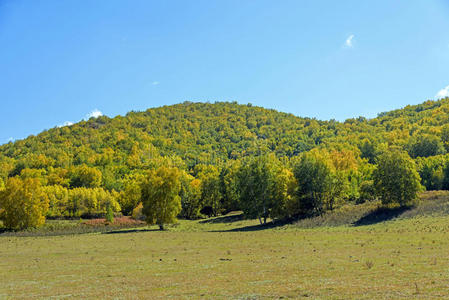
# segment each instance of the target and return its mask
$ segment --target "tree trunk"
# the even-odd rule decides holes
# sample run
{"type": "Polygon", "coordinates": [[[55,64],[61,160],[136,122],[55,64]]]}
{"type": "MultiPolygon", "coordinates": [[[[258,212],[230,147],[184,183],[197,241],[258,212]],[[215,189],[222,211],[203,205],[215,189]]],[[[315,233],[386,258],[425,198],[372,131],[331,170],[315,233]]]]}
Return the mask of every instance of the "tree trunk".
{"type": "Polygon", "coordinates": [[[161,231],[164,230],[164,225],[163,224],[159,224],[159,228],[161,231]]]}
{"type": "Polygon", "coordinates": [[[263,224],[262,221],[261,217],[259,217],[259,221],[261,225],[263,224]]]}

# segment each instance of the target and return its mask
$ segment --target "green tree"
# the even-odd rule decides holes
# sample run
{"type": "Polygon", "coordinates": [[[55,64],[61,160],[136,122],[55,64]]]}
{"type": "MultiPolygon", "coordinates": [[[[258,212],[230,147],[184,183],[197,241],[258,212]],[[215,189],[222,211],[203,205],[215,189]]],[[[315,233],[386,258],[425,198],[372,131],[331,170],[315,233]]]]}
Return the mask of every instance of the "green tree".
{"type": "Polygon", "coordinates": [[[261,224],[266,224],[267,218],[273,218],[283,216],[284,208],[286,203],[289,184],[287,179],[288,175],[280,165],[279,162],[274,155],[264,155],[251,158],[247,162],[243,164],[238,173],[240,201],[240,206],[247,217],[254,218],[258,218],[261,224]]]}
{"type": "Polygon", "coordinates": [[[446,150],[446,152],[449,152],[449,124],[446,124],[442,126],[441,133],[441,140],[446,150]]]}
{"type": "Polygon", "coordinates": [[[111,224],[114,222],[114,213],[111,205],[109,204],[108,203],[107,208],[105,218],[108,223],[111,224]]]}
{"type": "Polygon", "coordinates": [[[421,179],[416,169],[415,162],[411,159],[407,153],[398,150],[390,149],[390,151],[386,151],[379,157],[377,167],[373,173],[373,177],[375,190],[384,205],[395,205],[406,206],[412,204],[416,198],[417,200],[418,192],[422,190],[422,187],[420,183],[421,179]]]}
{"type": "Polygon", "coordinates": [[[142,199],[143,209],[142,211],[146,218],[147,223],[152,225],[155,224],[159,225],[160,229],[163,230],[165,224],[173,223],[176,221],[176,217],[181,210],[181,200],[179,194],[181,186],[179,177],[181,176],[178,168],[161,166],[156,170],[151,170],[142,186],[142,199]]]}
{"type": "Polygon", "coordinates": [[[241,162],[238,160],[233,160],[226,163],[223,167],[220,172],[219,179],[220,192],[222,197],[222,202],[223,210],[226,212],[232,211],[240,209],[239,204],[239,196],[238,177],[237,175],[241,166],[241,162]]]}
{"type": "Polygon", "coordinates": [[[347,182],[342,171],[337,171],[329,157],[327,151],[312,151],[304,154],[294,168],[294,174],[298,183],[297,194],[298,205],[296,207],[296,214],[320,214],[327,210],[332,210],[343,201],[344,196],[343,192],[345,191],[347,182]]]}
{"type": "Polygon", "coordinates": [[[409,152],[410,156],[414,158],[419,157],[427,157],[442,154],[444,154],[446,151],[441,140],[438,136],[434,135],[420,135],[420,136],[412,138],[409,143],[409,152]]]}
{"type": "Polygon", "coordinates": [[[195,177],[201,180],[201,202],[203,206],[208,206],[212,209],[212,213],[215,217],[220,213],[222,213],[222,197],[220,189],[219,171],[217,167],[213,165],[208,165],[198,164],[194,170],[196,175],[195,177]]]}
{"type": "Polygon", "coordinates": [[[88,166],[84,164],[73,169],[71,176],[71,180],[70,185],[73,187],[82,187],[91,188],[100,187],[102,180],[102,175],[101,171],[95,168],[88,166]]]}
{"type": "Polygon", "coordinates": [[[23,180],[19,178],[15,177],[8,179],[4,190],[0,192],[0,205],[3,209],[0,217],[7,228],[18,230],[37,227],[45,223],[45,215],[49,207],[49,201],[42,188],[40,181],[35,178],[27,178],[23,180]]]}
{"type": "Polygon", "coordinates": [[[180,215],[185,218],[190,219],[195,219],[199,218],[200,214],[200,210],[202,206],[201,198],[202,190],[202,184],[201,180],[197,179],[183,171],[180,180],[181,178],[181,188],[180,193],[182,209],[180,215]]]}

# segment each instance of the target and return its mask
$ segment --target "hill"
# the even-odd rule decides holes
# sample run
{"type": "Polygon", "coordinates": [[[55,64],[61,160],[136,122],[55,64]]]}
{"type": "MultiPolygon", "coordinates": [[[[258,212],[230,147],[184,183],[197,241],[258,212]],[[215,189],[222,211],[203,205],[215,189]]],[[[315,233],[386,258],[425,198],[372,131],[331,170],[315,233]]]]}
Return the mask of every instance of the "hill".
{"type": "MultiPolygon", "coordinates": [[[[129,194],[132,189],[127,183],[134,181],[145,172],[168,161],[191,176],[203,179],[212,176],[219,177],[220,203],[232,202],[225,185],[226,177],[233,169],[230,164],[238,165],[250,158],[270,154],[275,155],[281,164],[288,169],[297,161],[300,154],[316,149],[322,152],[333,168],[344,173],[344,200],[359,201],[363,196],[363,186],[369,185],[371,173],[379,154],[393,147],[408,152],[417,164],[422,183],[429,190],[449,188],[449,172],[445,176],[449,145],[449,97],[438,101],[427,101],[421,104],[383,113],[372,119],[361,117],[339,122],[334,120],[324,121],[308,118],[302,118],[289,114],[250,105],[240,105],[234,102],[200,103],[185,102],[180,104],[149,109],[143,112],[130,112],[124,116],[92,118],[69,126],[56,127],[25,139],[0,146],[0,189],[8,177],[38,178],[44,186],[50,186],[51,194],[64,195],[69,192],[68,202],[81,197],[96,199],[94,208],[85,210],[91,214],[104,211],[111,198],[118,199],[118,193],[128,189],[124,194],[129,194]]],[[[123,199],[114,205],[114,209],[130,213],[137,201],[125,209],[123,199]]],[[[78,215],[61,209],[54,208],[53,215],[78,215]]],[[[239,207],[230,204],[225,210],[239,207]]],[[[78,210],[76,202],[71,209],[78,210]]],[[[205,204],[207,197],[202,195],[205,204]]]]}

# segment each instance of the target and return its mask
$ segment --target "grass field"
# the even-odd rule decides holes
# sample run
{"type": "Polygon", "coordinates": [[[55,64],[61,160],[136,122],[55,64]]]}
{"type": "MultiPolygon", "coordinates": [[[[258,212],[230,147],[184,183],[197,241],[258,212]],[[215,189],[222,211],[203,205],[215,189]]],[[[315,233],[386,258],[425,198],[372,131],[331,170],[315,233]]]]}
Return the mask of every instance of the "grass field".
{"type": "Polygon", "coordinates": [[[304,221],[294,224],[261,229],[255,220],[243,220],[237,215],[201,221],[183,221],[163,233],[152,228],[72,235],[23,237],[11,236],[0,236],[0,299],[86,298],[99,299],[211,299],[279,299],[283,298],[336,299],[425,299],[449,297],[449,216],[445,214],[422,215],[416,212],[424,209],[420,207],[380,222],[372,221],[355,225],[323,226],[314,227],[310,224],[338,219],[333,215],[328,218],[304,221]]]}

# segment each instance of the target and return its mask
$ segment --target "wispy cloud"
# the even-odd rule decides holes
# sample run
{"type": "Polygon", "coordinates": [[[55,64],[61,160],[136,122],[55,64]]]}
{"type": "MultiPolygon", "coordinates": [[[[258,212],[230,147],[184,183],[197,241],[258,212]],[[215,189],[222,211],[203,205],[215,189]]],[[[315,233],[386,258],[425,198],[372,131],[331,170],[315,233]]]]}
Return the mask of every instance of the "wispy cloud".
{"type": "Polygon", "coordinates": [[[353,44],[354,39],[355,35],[354,34],[350,34],[352,35],[349,35],[345,41],[344,47],[345,46],[347,48],[353,48],[354,45],[353,44]]]}
{"type": "Polygon", "coordinates": [[[158,81],[154,81],[153,80],[152,85],[158,85],[161,83],[158,81]]]}
{"type": "Polygon", "coordinates": [[[93,118],[97,118],[103,115],[103,113],[97,109],[94,109],[94,110],[87,114],[85,118],[87,120],[93,117],[93,118]]]}
{"type": "Polygon", "coordinates": [[[447,97],[449,97],[449,85],[439,91],[436,95],[435,98],[439,99],[447,97]]]}

